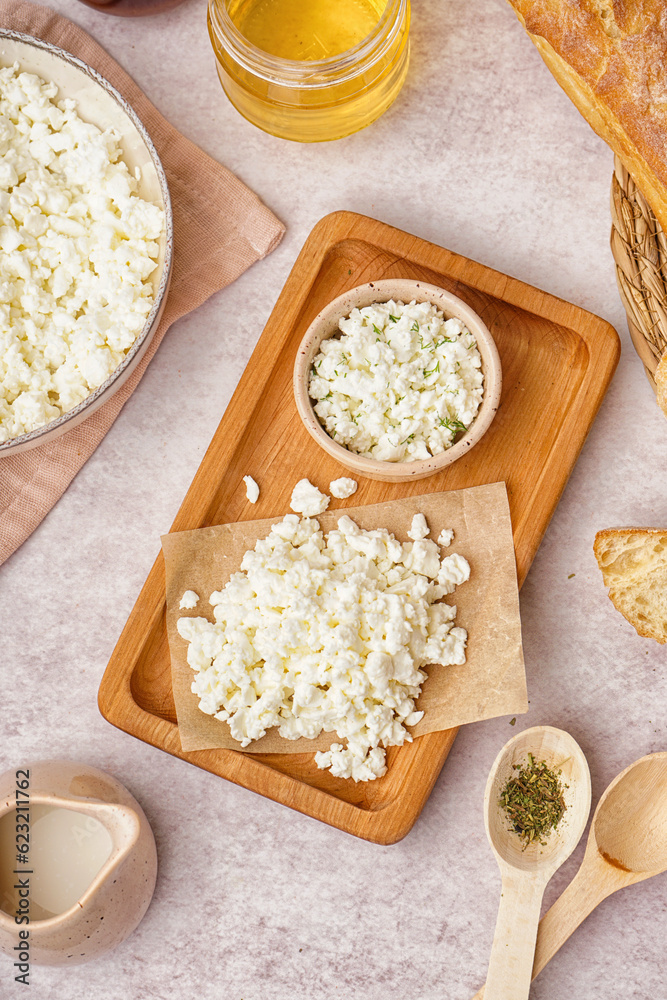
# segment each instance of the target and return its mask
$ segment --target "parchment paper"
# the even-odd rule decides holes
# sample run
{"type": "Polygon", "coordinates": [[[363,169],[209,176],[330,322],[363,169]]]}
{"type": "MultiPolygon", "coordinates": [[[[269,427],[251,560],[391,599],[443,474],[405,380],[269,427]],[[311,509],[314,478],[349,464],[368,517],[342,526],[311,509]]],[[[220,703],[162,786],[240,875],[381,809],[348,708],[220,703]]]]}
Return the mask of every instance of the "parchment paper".
{"type": "MultiPolygon", "coordinates": [[[[407,535],[414,513],[423,512],[431,530],[430,537],[435,541],[443,528],[454,528],[454,542],[442,555],[458,552],[471,564],[471,579],[444,600],[457,606],[456,623],[468,631],[467,660],[463,666],[431,665],[416,707],[426,714],[411,731],[415,736],[505,714],[521,714],[528,710],[520,625],[517,578],[508,501],[504,482],[461,490],[430,494],[355,508],[338,501],[318,519],[325,533],[334,528],[343,512],[365,529],[385,527],[402,541],[410,541],[407,535]]],[[[213,591],[220,590],[239,566],[243,556],[282,516],[169,534],[161,538],[166,567],[167,628],[172,666],[172,681],[182,749],[186,751],[215,748],[242,749],[230,735],[228,724],[202,713],[191,687],[194,674],[186,659],[188,643],[177,633],[176,622],[180,616],[214,619],[208,599],[213,591]],[[180,598],[187,589],[195,591],[200,599],[196,609],[179,611],[180,598]]],[[[242,753],[300,753],[328,748],[337,739],[335,734],[323,733],[316,739],[285,740],[273,729],[242,753]]]]}

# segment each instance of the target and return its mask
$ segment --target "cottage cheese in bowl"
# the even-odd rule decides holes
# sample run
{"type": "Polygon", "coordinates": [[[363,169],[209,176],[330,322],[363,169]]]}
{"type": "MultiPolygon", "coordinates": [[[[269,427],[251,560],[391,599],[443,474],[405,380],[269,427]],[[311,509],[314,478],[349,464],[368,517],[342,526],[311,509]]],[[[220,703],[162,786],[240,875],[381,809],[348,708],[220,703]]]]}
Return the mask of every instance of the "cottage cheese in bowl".
{"type": "Polygon", "coordinates": [[[342,335],[325,339],[312,366],[308,391],[314,402],[314,410],[330,437],[355,453],[381,461],[402,462],[426,459],[451,447],[457,435],[468,429],[478,412],[483,393],[481,358],[474,336],[460,319],[448,318],[431,302],[402,303],[391,300],[354,310],[338,323],[342,335]]]}
{"type": "Polygon", "coordinates": [[[328,304],[313,320],[298,349],[293,373],[296,408],[309,434],[329,455],[356,474],[383,481],[406,482],[432,475],[467,453],[487,431],[500,404],[501,365],[494,339],[481,318],[461,299],[442,288],[412,279],[386,279],[353,288],[328,304]]]}
{"type": "Polygon", "coordinates": [[[140,122],[109,84],[67,53],[32,38],[2,32],[3,62],[14,60],[0,68],[0,454],[8,454],[42,441],[64,425],[73,426],[121,384],[141,357],[156,326],[169,275],[171,223],[166,182],[153,147],[140,122]]]}

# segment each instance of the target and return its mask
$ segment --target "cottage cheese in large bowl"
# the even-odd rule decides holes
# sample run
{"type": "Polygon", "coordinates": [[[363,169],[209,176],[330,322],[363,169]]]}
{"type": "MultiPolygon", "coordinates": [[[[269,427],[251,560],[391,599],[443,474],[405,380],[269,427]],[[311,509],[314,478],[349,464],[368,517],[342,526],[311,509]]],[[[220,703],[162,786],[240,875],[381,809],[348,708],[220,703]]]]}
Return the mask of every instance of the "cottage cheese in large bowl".
{"type": "Polygon", "coordinates": [[[5,32],[0,33],[0,354],[0,454],[17,453],[75,425],[119,388],[139,361],[157,325],[168,282],[171,258],[171,219],[166,181],[156,153],[139,120],[110,85],[77,59],[38,40],[5,32]]]}

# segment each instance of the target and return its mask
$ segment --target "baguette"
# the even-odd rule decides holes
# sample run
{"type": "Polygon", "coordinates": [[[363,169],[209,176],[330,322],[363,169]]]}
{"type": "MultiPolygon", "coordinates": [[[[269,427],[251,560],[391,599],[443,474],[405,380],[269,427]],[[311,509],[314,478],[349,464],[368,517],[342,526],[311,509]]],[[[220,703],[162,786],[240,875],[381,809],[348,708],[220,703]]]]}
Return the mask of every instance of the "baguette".
{"type": "Polygon", "coordinates": [[[509,0],[554,77],[595,131],[617,154],[651,205],[663,229],[667,234],[667,3],[663,0],[509,0]]]}
{"type": "Polygon", "coordinates": [[[604,585],[609,587],[609,597],[617,609],[633,626],[640,636],[653,639],[662,644],[667,643],[667,530],[652,528],[625,528],[621,529],[607,529],[597,532],[594,543],[594,552],[603,576],[604,585]]]}

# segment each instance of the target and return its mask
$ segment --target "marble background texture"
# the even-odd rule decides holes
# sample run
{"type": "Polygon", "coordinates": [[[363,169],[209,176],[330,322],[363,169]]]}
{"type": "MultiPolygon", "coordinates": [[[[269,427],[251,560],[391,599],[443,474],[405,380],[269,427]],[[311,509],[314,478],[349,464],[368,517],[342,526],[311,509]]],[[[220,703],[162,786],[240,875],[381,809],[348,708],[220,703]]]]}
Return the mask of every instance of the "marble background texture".
{"type": "MultiPolygon", "coordinates": [[[[39,1000],[191,1000],[390,1000],[468,1000],[485,979],[501,881],[483,829],[482,800],[488,770],[502,744],[519,729],[542,723],[567,728],[582,745],[591,766],[594,805],[611,779],[632,760],[665,748],[667,681],[664,649],[637,636],[608,600],[591,549],[596,529],[623,524],[664,525],[667,520],[664,463],[667,429],[630,342],[609,252],[611,155],[560,90],[504,0],[413,0],[411,68],[405,89],[389,112],[369,129],[338,142],[310,147],[292,144],[258,132],[234,111],[220,90],[206,31],[204,0],[189,0],[168,14],[137,20],[107,17],[72,0],[51,0],[52,6],[91,32],[132,75],[173,124],[248,183],[289,227],[278,251],[171,329],[140,385],[100,447],[37,531],[0,570],[2,770],[30,757],[77,758],[114,773],[139,798],[155,830],[160,864],[156,894],[142,925],[116,952],[72,970],[33,966],[31,995],[39,1000]],[[521,592],[521,607],[531,710],[511,729],[505,717],[463,728],[419,820],[403,842],[387,848],[362,842],[175,759],[113,729],[95,705],[99,681],[124,623],[239,378],[301,245],[320,216],[341,208],[365,213],[537,285],[606,318],[624,341],[620,366],[521,592]]],[[[611,897],[586,921],[533,985],[533,1000],[666,998],[667,895],[664,875],[611,897]]],[[[571,880],[583,855],[583,842],[546,890],[548,906],[571,880]]],[[[21,996],[8,960],[0,956],[0,996],[21,996]]]]}

